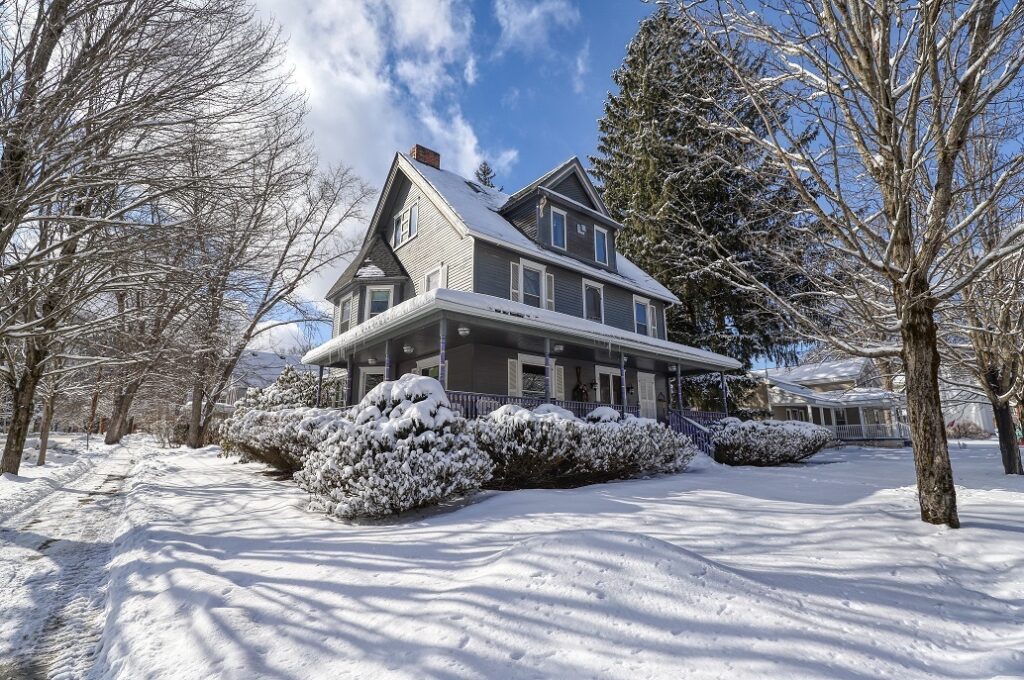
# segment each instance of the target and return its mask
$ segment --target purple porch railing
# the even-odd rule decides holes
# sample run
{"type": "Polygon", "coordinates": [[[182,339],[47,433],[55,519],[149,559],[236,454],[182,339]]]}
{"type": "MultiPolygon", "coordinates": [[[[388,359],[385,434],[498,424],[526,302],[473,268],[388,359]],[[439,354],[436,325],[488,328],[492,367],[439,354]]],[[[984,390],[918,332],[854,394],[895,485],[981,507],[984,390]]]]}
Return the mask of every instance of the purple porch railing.
{"type": "Polygon", "coordinates": [[[608,406],[622,412],[636,416],[639,416],[639,408],[635,406],[622,406],[590,402],[573,401],[538,398],[456,391],[450,390],[446,393],[452,406],[458,409],[464,417],[473,418],[487,414],[503,405],[512,404],[526,408],[533,409],[543,404],[549,403],[570,411],[577,417],[584,417],[596,408],[603,406],[608,406]]]}
{"type": "Polygon", "coordinates": [[[698,447],[709,455],[713,455],[713,446],[708,426],[709,426],[727,416],[722,412],[698,411],[687,409],[680,410],[669,410],[668,415],[668,425],[673,430],[690,436],[698,447]]]}

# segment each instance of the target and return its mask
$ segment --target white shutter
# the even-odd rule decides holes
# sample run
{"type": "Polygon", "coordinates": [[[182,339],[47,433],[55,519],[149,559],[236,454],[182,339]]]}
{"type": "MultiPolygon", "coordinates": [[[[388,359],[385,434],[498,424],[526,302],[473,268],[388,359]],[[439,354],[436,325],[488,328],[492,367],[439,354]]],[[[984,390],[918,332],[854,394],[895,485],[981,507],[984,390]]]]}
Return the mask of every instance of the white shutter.
{"type": "Polygon", "coordinates": [[[510,282],[510,300],[517,302],[521,302],[520,282],[520,266],[518,262],[512,262],[510,268],[511,273],[510,282]]]}
{"type": "Polygon", "coordinates": [[[554,368],[554,398],[561,401],[565,401],[564,366],[556,365],[554,368]]]}
{"type": "Polygon", "coordinates": [[[446,263],[441,265],[441,270],[440,277],[441,279],[439,288],[448,288],[448,277],[447,279],[448,271],[448,266],[446,263]]]}
{"type": "Polygon", "coordinates": [[[658,332],[658,327],[657,308],[652,304],[650,304],[648,313],[649,317],[649,321],[650,335],[653,337],[659,337],[658,332]]]}
{"type": "Polygon", "coordinates": [[[339,300],[334,309],[333,336],[339,335],[340,331],[340,325],[341,309],[343,302],[342,300],[339,300]]]}
{"type": "Polygon", "coordinates": [[[509,359],[508,362],[507,394],[510,396],[521,396],[520,379],[520,368],[518,359],[509,359]]]}
{"type": "Polygon", "coordinates": [[[554,310],[554,276],[550,273],[546,273],[545,278],[546,309],[550,310],[554,310]]]}

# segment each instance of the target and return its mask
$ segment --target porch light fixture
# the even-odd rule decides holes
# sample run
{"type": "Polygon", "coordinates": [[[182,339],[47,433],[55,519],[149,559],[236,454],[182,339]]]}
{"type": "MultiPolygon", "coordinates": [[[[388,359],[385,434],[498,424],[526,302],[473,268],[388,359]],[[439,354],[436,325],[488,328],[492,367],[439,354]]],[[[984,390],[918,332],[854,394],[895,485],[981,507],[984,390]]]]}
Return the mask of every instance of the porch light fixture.
{"type": "Polygon", "coordinates": [[[564,345],[560,344],[557,344],[553,345],[552,350],[556,353],[560,353],[564,351],[564,345]]]}
{"type": "Polygon", "coordinates": [[[464,325],[460,325],[457,330],[459,336],[463,337],[467,337],[470,333],[470,328],[464,325]]]}
{"type": "Polygon", "coordinates": [[[370,357],[367,361],[368,365],[375,365],[377,362],[375,358],[374,357],[370,357]]]}
{"type": "Polygon", "coordinates": [[[403,345],[403,350],[405,354],[412,354],[414,351],[414,347],[408,344],[403,345]]]}
{"type": "Polygon", "coordinates": [[[594,381],[590,383],[590,388],[595,394],[598,388],[598,382],[594,381]]]}
{"type": "Polygon", "coordinates": [[[633,385],[629,385],[627,388],[627,393],[631,396],[633,395],[635,390],[633,385]]]}

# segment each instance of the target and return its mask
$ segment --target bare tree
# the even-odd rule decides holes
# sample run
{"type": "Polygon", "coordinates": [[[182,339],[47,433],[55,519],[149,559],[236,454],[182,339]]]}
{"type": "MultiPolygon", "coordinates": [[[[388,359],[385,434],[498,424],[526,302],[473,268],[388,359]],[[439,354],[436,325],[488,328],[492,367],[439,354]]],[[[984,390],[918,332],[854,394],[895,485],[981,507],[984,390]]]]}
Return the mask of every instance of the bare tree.
{"type": "MultiPolygon", "coordinates": [[[[762,234],[764,252],[810,280],[808,293],[773,300],[805,338],[829,344],[848,354],[876,358],[900,357],[903,364],[922,520],[959,527],[955,493],[940,401],[937,314],[984,272],[1024,247],[1024,226],[1008,230],[977,254],[973,264],[962,267],[985,209],[997,203],[1024,167],[1024,155],[1009,156],[973,211],[955,215],[957,197],[974,186],[959,162],[968,138],[985,114],[1020,101],[1019,75],[1024,62],[1024,4],[991,0],[890,2],[785,0],[753,6],[734,0],[722,0],[692,9],[693,25],[710,40],[728,47],[741,40],[764,54],[764,72],[755,78],[734,69],[744,94],[757,107],[770,134],[754,135],[737,120],[717,127],[770,152],[800,194],[805,220],[800,228],[816,237],[810,252],[786,250],[786,234],[762,234]],[[767,103],[781,91],[788,101],[791,120],[783,122],[767,103]],[[817,134],[809,140],[804,137],[809,124],[817,134]]],[[[751,273],[752,268],[720,249],[714,261],[702,263],[736,285],[772,295],[751,273]]]]}

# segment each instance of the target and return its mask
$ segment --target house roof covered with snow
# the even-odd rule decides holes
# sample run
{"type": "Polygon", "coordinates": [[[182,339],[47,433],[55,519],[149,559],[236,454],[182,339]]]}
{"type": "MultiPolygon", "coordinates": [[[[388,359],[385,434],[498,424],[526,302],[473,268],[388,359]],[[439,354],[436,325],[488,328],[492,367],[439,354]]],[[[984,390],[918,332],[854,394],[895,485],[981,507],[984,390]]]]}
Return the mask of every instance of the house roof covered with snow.
{"type": "Polygon", "coordinates": [[[391,277],[398,278],[406,276],[406,272],[395,256],[390,246],[378,235],[372,235],[366,242],[360,252],[352,261],[327,294],[329,300],[355,279],[362,279],[385,278],[391,277]]]}
{"type": "Polygon", "coordinates": [[[616,284],[670,303],[679,302],[674,294],[620,253],[616,253],[617,273],[590,265],[575,258],[548,250],[527,236],[499,212],[510,200],[510,196],[498,190],[486,187],[455,174],[418,161],[406,154],[397,154],[396,162],[415,181],[430,188],[456,219],[457,225],[472,237],[499,245],[540,261],[558,265],[584,274],[590,278],[616,284]]]}
{"type": "Polygon", "coordinates": [[[831,361],[803,364],[798,366],[774,368],[766,370],[767,375],[789,383],[804,384],[815,384],[837,382],[848,380],[855,380],[860,377],[871,360],[867,358],[858,357],[831,361]]]}

